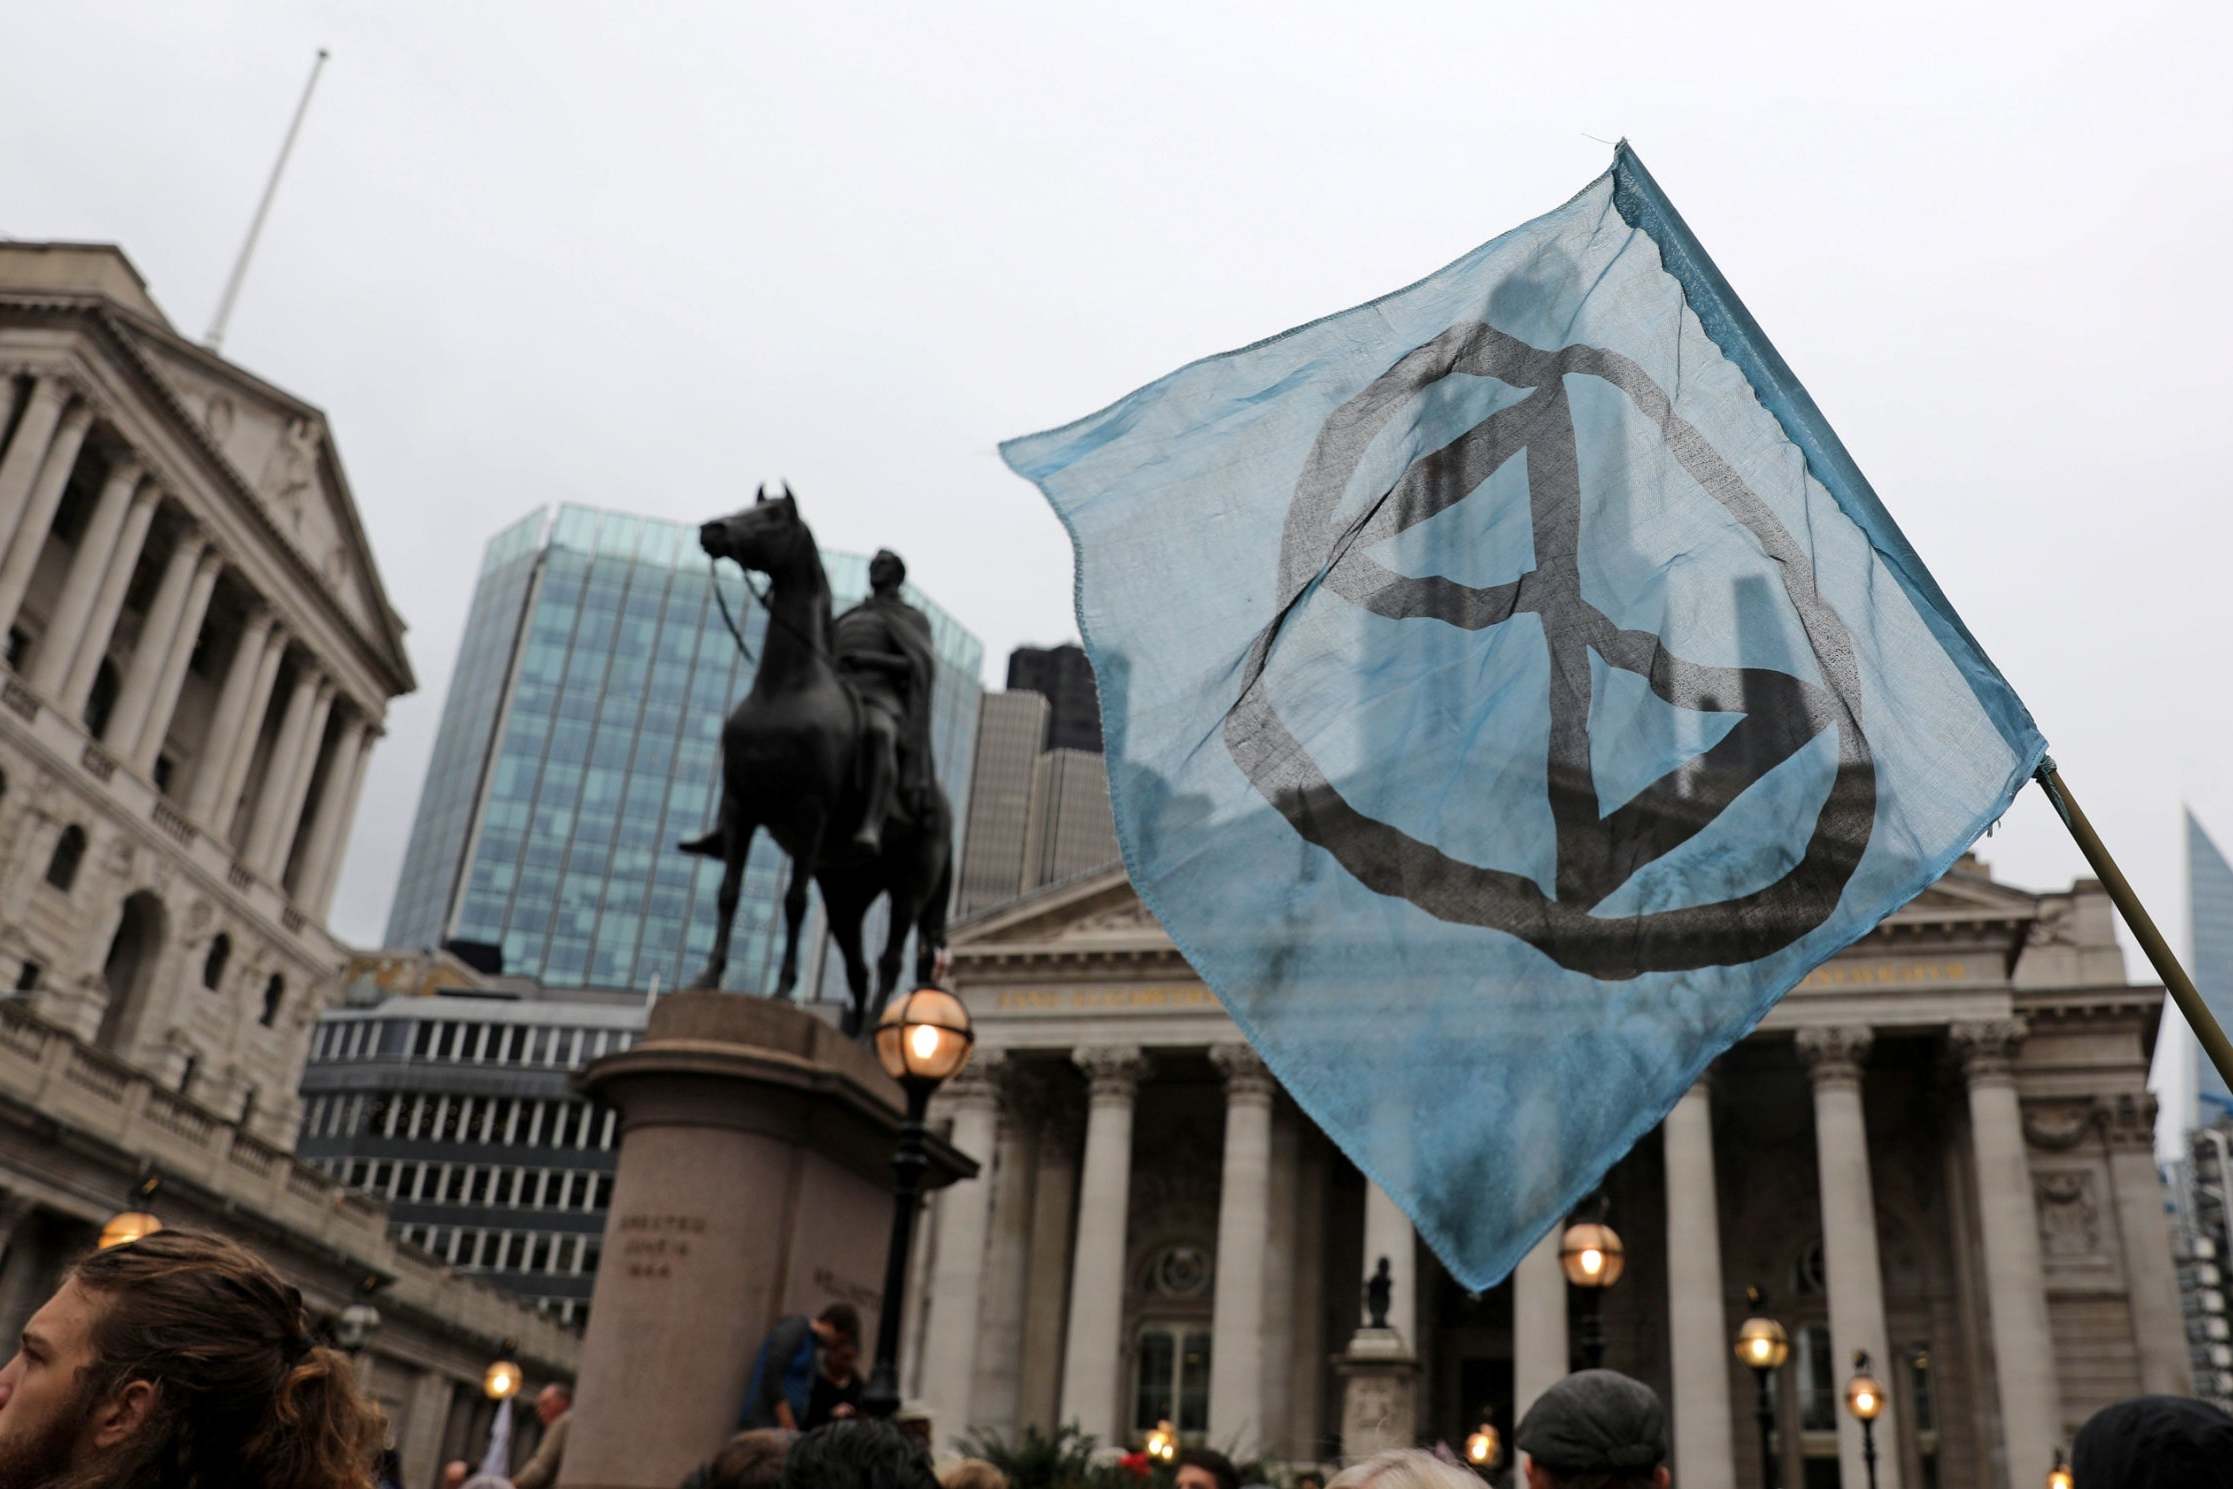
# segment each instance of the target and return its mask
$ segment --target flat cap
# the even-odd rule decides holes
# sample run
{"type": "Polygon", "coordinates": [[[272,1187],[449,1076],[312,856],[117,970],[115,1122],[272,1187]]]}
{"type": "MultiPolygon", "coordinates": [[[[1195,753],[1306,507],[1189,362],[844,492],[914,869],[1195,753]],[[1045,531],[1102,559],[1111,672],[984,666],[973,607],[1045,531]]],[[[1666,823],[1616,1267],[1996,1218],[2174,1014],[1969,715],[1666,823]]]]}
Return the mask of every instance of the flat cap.
{"type": "Polygon", "coordinates": [[[1615,1371],[1594,1368],[1569,1375],[1542,1393],[1517,1426],[1516,1445],[1544,1467],[1559,1474],[1626,1472],[1653,1468],[1667,1461],[1668,1431],[1665,1410],[1655,1393],[1642,1383],[1615,1371]]]}

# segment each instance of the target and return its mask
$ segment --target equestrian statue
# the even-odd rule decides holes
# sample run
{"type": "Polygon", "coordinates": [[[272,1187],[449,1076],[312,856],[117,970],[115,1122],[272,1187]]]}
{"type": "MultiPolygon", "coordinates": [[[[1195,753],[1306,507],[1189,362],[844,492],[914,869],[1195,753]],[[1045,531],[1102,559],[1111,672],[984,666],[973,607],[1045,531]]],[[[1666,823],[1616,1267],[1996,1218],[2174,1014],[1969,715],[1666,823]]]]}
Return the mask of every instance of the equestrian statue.
{"type": "Polygon", "coordinates": [[[766,634],[750,690],[724,723],[721,803],[714,829],[679,848],[723,861],[718,924],[708,963],[694,987],[719,987],[753,834],[764,828],[792,862],[785,900],[786,939],[775,993],[787,997],[796,986],[799,930],[806,910],[809,877],[819,887],[853,1000],[843,1024],[848,1034],[866,1037],[897,984],[906,937],[915,933],[917,983],[932,981],[944,950],[952,873],[952,808],[936,779],[930,741],[930,705],[936,660],[927,617],[899,596],[906,570],[898,555],[881,550],[870,563],[871,596],[833,621],[831,593],[816,544],[787,485],[779,498],[760,489],[752,506],[701,526],[701,546],[716,566],[724,558],[768,577],[766,634]],[[879,960],[873,1005],[862,947],[863,916],[879,896],[890,897],[890,933],[879,960]]]}

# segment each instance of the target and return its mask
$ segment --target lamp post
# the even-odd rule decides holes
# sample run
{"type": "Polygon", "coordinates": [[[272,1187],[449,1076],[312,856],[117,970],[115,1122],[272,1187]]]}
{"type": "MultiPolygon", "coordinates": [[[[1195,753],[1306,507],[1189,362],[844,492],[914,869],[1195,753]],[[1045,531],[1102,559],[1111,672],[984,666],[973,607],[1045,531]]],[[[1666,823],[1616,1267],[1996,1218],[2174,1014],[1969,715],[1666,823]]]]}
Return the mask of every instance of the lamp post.
{"type": "Polygon", "coordinates": [[[161,1184],[160,1176],[151,1167],[143,1169],[134,1187],[126,1209],[111,1217],[100,1233],[97,1246],[101,1251],[132,1242],[164,1229],[163,1222],[151,1211],[152,1201],[161,1184]]]}
{"type": "Polygon", "coordinates": [[[1484,1406],[1478,1427],[1465,1440],[1466,1461],[1485,1478],[1498,1464],[1501,1451],[1501,1437],[1493,1423],[1491,1411],[1484,1406]]]}
{"type": "Polygon", "coordinates": [[[2063,1449],[2058,1445],[2054,1448],[2053,1463],[2046,1481],[2047,1489],[2074,1489],[2074,1478],[2068,1466],[2063,1449]]]}
{"type": "Polygon", "coordinates": [[[1846,1389],[1845,1402],[1849,1413],[1861,1423],[1864,1441],[1864,1461],[1866,1466],[1868,1489],[1877,1489],[1877,1455],[1873,1439],[1873,1423],[1881,1415],[1885,1402],[1884,1386],[1870,1373],[1870,1357],[1865,1349],[1855,1354],[1855,1372],[1846,1389]]]}
{"type": "Polygon", "coordinates": [[[1767,1299],[1758,1287],[1747,1287],[1747,1300],[1752,1311],[1739,1328],[1735,1349],[1740,1360],[1755,1373],[1757,1389],[1756,1418],[1760,1437],[1764,1489],[1777,1489],[1780,1479],[1773,1444],[1774,1412],[1771,1396],[1771,1382],[1775,1371],[1785,1363],[1790,1351],[1789,1338],[1782,1324],[1766,1312],[1767,1299]]]}
{"type": "Polygon", "coordinates": [[[1605,1348],[1601,1311],[1603,1292],[1618,1282],[1625,1268],[1625,1247],[1615,1231],[1601,1221],[1570,1224],[1562,1237],[1560,1262],[1568,1281],[1582,1293],[1581,1348],[1585,1369],[1602,1367],[1605,1348]]]}
{"type": "Polygon", "coordinates": [[[951,994],[932,986],[909,993],[888,1008],[873,1034],[879,1064],[902,1086],[906,1101],[905,1114],[893,1160],[895,1202],[878,1327],[876,1359],[860,1405],[867,1416],[890,1419],[900,1407],[897,1368],[907,1266],[927,1162],[925,1118],[929,1100],[940,1084],[960,1071],[970,1057],[974,1038],[966,1007],[951,994]]]}

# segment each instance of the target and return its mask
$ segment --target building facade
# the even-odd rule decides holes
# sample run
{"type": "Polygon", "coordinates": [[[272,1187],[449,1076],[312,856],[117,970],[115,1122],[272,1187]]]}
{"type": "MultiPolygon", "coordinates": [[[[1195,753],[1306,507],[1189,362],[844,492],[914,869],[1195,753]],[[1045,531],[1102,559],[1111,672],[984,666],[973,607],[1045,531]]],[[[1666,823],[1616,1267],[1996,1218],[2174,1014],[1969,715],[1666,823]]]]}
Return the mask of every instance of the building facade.
{"type": "Polygon", "coordinates": [[[981,708],[957,891],[956,913],[964,915],[1012,900],[1028,886],[1027,863],[1034,770],[1046,732],[1048,705],[1043,694],[1013,690],[985,695],[981,708]]]}
{"type": "MultiPolygon", "coordinates": [[[[2222,1027],[2233,1028],[2233,867],[2190,810],[2185,818],[2191,950],[2190,972],[2207,1006],[2222,1027]]],[[[2197,1110],[2185,1120],[2205,1123],[2233,1116],[2233,1092],[2212,1063],[2195,1051],[2197,1110]]]]}
{"type": "MultiPolygon", "coordinates": [[[[1732,1352],[1748,1283],[1765,1288],[1795,1347],[1775,1386],[1776,1453],[1784,1485],[1863,1484],[1856,1424],[1839,1408],[1855,1347],[1868,1347],[1894,1398],[1877,1431],[1882,1489],[2037,1484],[2079,1421],[2117,1397],[2191,1386],[2146,1082],[2161,990],[2127,985],[2106,895],[2091,880],[2051,895],[2012,889],[1967,858],[1940,883],[1806,980],[1616,1167],[1605,1188],[1609,1220],[1627,1240],[1627,1274],[1602,1303],[1608,1365],[1640,1376],[1671,1404],[1677,1483],[1711,1489],[1763,1483],[1751,1380],[1732,1352]]],[[[1102,1440],[1130,1446],[1163,1417],[1196,1439],[1297,1464],[1337,1458],[1344,1387],[1336,1362],[1360,1327],[1360,1288],[1374,1258],[1391,1257],[1396,1285],[1389,1320],[1419,1364],[1417,1438],[1460,1444],[1485,1405],[1505,1428],[1568,1366],[1579,1311],[1548,1243],[1487,1294],[1467,1294],[1412,1237],[1409,1224],[1279,1088],[1118,872],[1060,884],[960,925],[953,983],[976,1019],[979,1058],[939,1099],[955,1144],[984,1165],[984,1177],[939,1195],[925,1233],[905,1383],[931,1406],[942,1443],[966,1424],[1008,1429],[1075,1421],[1102,1440]]]]}
{"type": "MultiPolygon", "coordinates": [[[[711,948],[720,865],[674,851],[710,824],[719,794],[720,728],[754,674],[726,628],[695,525],[567,506],[531,514],[489,542],[412,831],[386,937],[399,950],[473,941],[500,948],[504,972],[550,988],[678,986],[697,975],[711,948]]],[[[979,702],[982,644],[911,585],[906,596],[929,616],[939,663],[931,704],[938,776],[960,815],[968,798],[979,702]]],[[[750,857],[724,987],[765,992],[780,956],[784,859],[763,836],[750,857]]],[[[843,966],[831,956],[817,898],[801,953],[804,986],[842,997],[843,966]]],[[[867,595],[866,558],[824,553],[835,602],[842,609],[867,595]]],[[[756,656],[767,618],[731,572],[723,595],[756,656]]]]}
{"type": "Polygon", "coordinates": [[[1047,699],[1049,707],[1045,733],[1039,747],[1046,750],[1078,750],[1098,753],[1103,749],[1098,691],[1089,660],[1079,645],[1067,644],[1050,648],[1024,647],[1011,652],[1005,684],[1010,691],[1034,691],[1047,699]]]}
{"type": "Polygon", "coordinates": [[[477,1451],[489,1420],[478,1382],[495,1348],[508,1339],[537,1380],[572,1374],[573,1336],[389,1235],[382,1210],[297,1160],[298,1082],[311,1032],[345,954],[324,923],[368,760],[389,699],[413,687],[411,671],[325,417],[317,408],[176,334],[124,255],[111,245],[0,243],[0,729],[0,974],[17,993],[0,1007],[0,1337],[13,1337],[118,1210],[150,1209],[166,1224],[230,1233],[271,1260],[323,1319],[369,1297],[385,1318],[359,1369],[388,1414],[412,1489],[433,1485],[441,1454],[477,1451]]]}
{"type": "Polygon", "coordinates": [[[1031,858],[1027,889],[1051,884],[1094,869],[1104,868],[1120,860],[1105,759],[1099,751],[1059,748],[1045,751],[1034,764],[1030,813],[1025,836],[1031,858]]]}
{"type": "Polygon", "coordinates": [[[2177,1198],[2176,1257],[2186,1335],[2197,1395],[2233,1412],[2233,1281],[2226,1270],[2233,1261],[2233,1118],[2222,1117],[2187,1133],[2187,1151],[2173,1166],[2172,1186],[2177,1198]]]}
{"type": "Polygon", "coordinates": [[[304,1119],[298,1153],[338,1182],[384,1201],[396,1236],[459,1270],[521,1295],[564,1326],[585,1323],[613,1186],[617,1116],[574,1092],[571,1076],[591,1060],[627,1049],[643,1031],[647,1008],[641,995],[576,990],[560,994],[452,982],[439,992],[390,995],[363,978],[319,1021],[303,1078],[304,1119]]]}

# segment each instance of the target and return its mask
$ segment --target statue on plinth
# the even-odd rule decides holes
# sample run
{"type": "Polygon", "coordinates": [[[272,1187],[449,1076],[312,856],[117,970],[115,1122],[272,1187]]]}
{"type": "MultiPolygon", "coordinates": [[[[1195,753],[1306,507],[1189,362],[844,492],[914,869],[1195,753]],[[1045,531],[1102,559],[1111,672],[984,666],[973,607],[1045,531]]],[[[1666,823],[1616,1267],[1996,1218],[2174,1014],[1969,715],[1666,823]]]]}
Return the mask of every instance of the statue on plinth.
{"type": "Polygon", "coordinates": [[[723,557],[768,577],[768,627],[750,688],[722,731],[722,790],[716,825],[680,850],[720,859],[725,867],[716,905],[720,917],[708,963],[694,986],[717,988],[726,966],[731,931],[752,839],[763,827],[792,861],[784,909],[786,937],[775,993],[786,997],[796,985],[799,930],[805,914],[809,879],[819,887],[853,1000],[844,1022],[847,1032],[865,1037],[897,984],[906,937],[916,935],[916,982],[933,982],[945,946],[952,871],[952,808],[936,779],[928,726],[935,664],[928,619],[899,595],[906,569],[896,554],[882,550],[871,564],[872,595],[836,621],[818,547],[788,486],[777,499],[760,490],[753,506],[701,526],[701,546],[717,567],[723,557]],[[877,964],[873,1002],[861,943],[863,917],[877,898],[890,897],[890,936],[877,964]]]}
{"type": "Polygon", "coordinates": [[[1374,1329],[1385,1329],[1389,1327],[1387,1320],[1392,1303],[1393,1283],[1390,1257],[1383,1256],[1378,1259],[1377,1267],[1366,1283],[1364,1289],[1368,1326],[1374,1329]]]}

